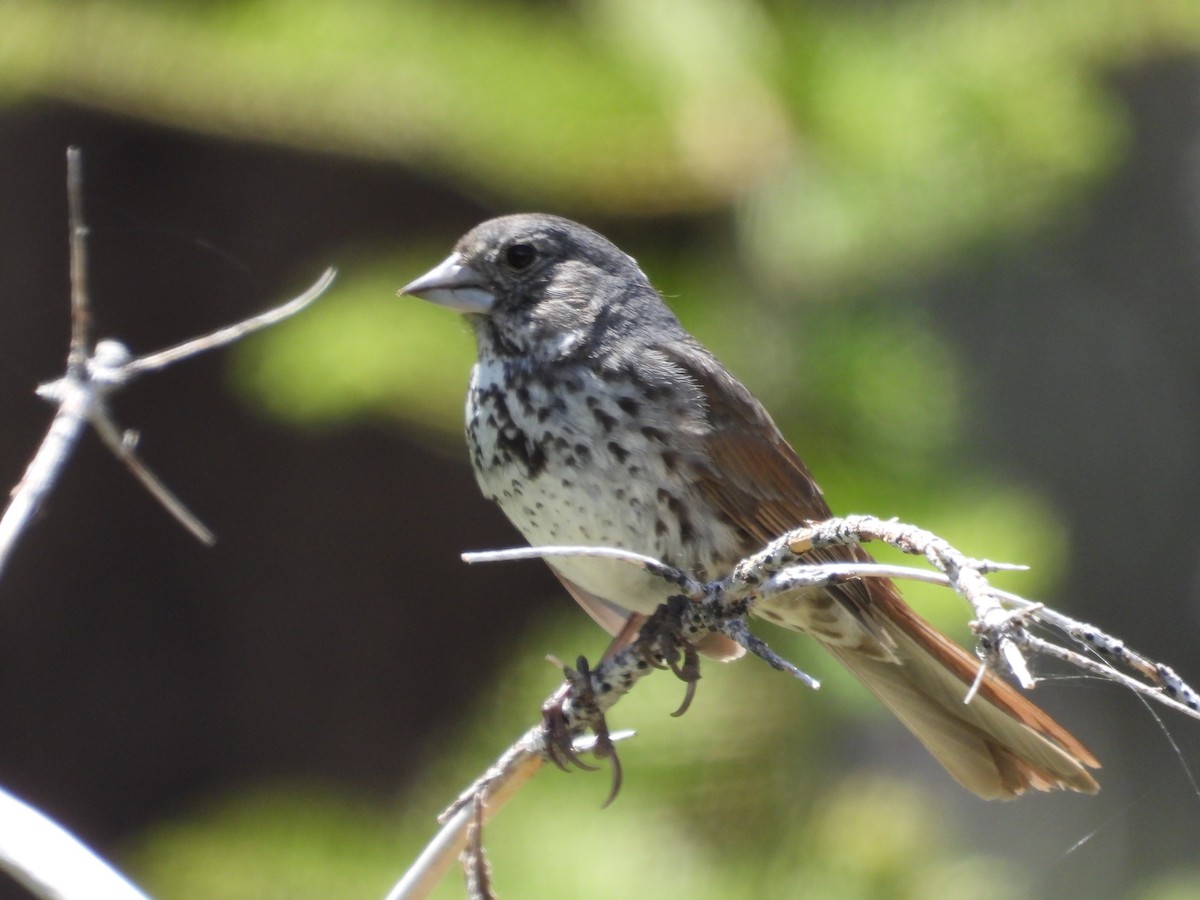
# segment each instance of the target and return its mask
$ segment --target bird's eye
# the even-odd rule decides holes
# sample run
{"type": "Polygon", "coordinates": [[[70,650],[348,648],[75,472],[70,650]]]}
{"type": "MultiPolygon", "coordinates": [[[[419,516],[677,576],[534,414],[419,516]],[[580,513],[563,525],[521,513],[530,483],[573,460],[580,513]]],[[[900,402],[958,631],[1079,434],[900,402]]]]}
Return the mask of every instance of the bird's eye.
{"type": "Polygon", "coordinates": [[[508,246],[504,253],[505,262],[511,269],[519,271],[527,268],[536,260],[537,252],[534,246],[528,243],[515,243],[508,246]]]}

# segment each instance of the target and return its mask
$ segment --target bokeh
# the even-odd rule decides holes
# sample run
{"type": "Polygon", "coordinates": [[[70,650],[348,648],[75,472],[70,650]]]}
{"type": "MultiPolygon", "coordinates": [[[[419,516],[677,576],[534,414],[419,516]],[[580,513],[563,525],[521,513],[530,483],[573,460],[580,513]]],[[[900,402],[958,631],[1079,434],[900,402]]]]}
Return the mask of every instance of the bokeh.
{"type": "MultiPolygon", "coordinates": [[[[382,897],[434,832],[434,816],[530,723],[558,678],[544,657],[598,656],[606,641],[535,562],[467,569],[457,553],[521,542],[475,491],[460,432],[472,337],[455,316],[394,292],[445,256],[460,233],[495,213],[540,209],[588,222],[635,256],[687,325],[762,398],[820,480],[835,511],[897,516],[936,531],[968,553],[1032,565],[1003,585],[1106,628],[1200,682],[1200,7],[1192,0],[781,2],[746,0],[230,0],[195,2],[0,0],[0,482],[16,484],[51,416],[32,389],[62,368],[68,332],[64,148],[82,146],[97,328],[146,353],[290,298],[332,263],[341,273],[329,294],[301,316],[236,348],[147,379],[116,400],[117,418],[142,432],[142,454],[219,536],[211,552],[193,543],[98,446],[87,439],[0,584],[0,783],[59,818],[160,898],[382,897]]],[[[606,810],[607,776],[546,770],[487,830],[497,889],[511,897],[1180,897],[1200,895],[1200,722],[1151,709],[1121,690],[1047,668],[1035,696],[1102,758],[1102,793],[984,804],[959,789],[869,696],[804,640],[763,629],[768,640],[824,682],[817,694],[754,661],[706,667],[693,710],[672,720],[681,686],[659,675],[618,706],[611,725],[639,732],[624,748],[625,790],[606,810]]],[[[920,612],[965,640],[968,609],[945,591],[907,589],[920,612]]],[[[436,896],[462,895],[454,874],[436,896]]]]}

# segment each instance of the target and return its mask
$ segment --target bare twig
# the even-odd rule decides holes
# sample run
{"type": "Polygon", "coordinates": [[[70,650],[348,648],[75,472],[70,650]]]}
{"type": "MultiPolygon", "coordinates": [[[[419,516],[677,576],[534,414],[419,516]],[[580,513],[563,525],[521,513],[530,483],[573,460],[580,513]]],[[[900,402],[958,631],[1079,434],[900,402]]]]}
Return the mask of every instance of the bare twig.
{"type": "Polygon", "coordinates": [[[491,871],[483,844],[483,805],[477,800],[472,805],[473,816],[467,834],[466,846],[460,858],[462,864],[468,897],[472,900],[496,900],[491,883],[491,871]]]}
{"type": "Polygon", "coordinates": [[[333,282],[337,270],[329,267],[313,285],[296,298],[280,306],[198,338],[190,340],[176,346],[132,360],[122,367],[124,377],[128,378],[143,372],[160,369],[176,361],[232,343],[256,331],[277,323],[299,312],[322,294],[333,282]]]}
{"type": "Polygon", "coordinates": [[[297,298],[277,308],[183,344],[135,359],[120,342],[104,339],[91,348],[89,296],[87,287],[86,226],[83,218],[81,154],[77,147],[68,149],[68,185],[71,261],[71,336],[65,376],[38,387],[38,395],[58,405],[57,412],[42,443],[12,495],[0,523],[0,574],[33,512],[47,496],[86,423],[90,423],[107,446],[178,521],[203,543],[212,544],[216,538],[136,455],[136,432],[122,430],[114,421],[107,403],[108,396],[143,372],[152,371],[201,352],[220,347],[300,311],[322,293],[333,280],[334,270],[328,269],[315,284],[297,298]]]}
{"type": "Polygon", "coordinates": [[[82,181],[82,156],[79,147],[70,147],[67,152],[68,176],[67,180],[69,229],[71,298],[71,315],[72,325],[67,366],[68,373],[82,378],[90,351],[90,320],[89,297],[87,287],[86,228],[83,212],[82,181]]]}
{"type": "MultiPolygon", "coordinates": [[[[465,848],[470,827],[478,818],[480,829],[541,769],[545,762],[546,735],[541,724],[528,731],[509,747],[486,772],[461,794],[457,800],[437,818],[442,827],[404,876],[387,895],[387,900],[419,900],[429,895],[465,848]]],[[[595,745],[595,738],[585,737],[576,740],[575,748],[578,753],[589,752],[595,745]]],[[[632,737],[633,733],[627,731],[610,734],[611,741],[619,741],[632,737]]]]}
{"type": "MultiPolygon", "coordinates": [[[[1124,643],[1095,628],[1013,594],[990,587],[986,574],[1026,567],[970,558],[936,535],[910,525],[861,515],[830,520],[792,531],[738,564],[726,579],[701,585],[679,570],[641,554],[614,548],[578,547],[535,547],[463,554],[468,563],[566,556],[600,556],[626,562],[651,572],[680,589],[683,601],[670,616],[670,603],[648,621],[632,644],[583,673],[588,683],[569,679],[561,715],[571,736],[602,725],[604,715],[644,674],[672,663],[679,647],[710,632],[723,632],[776,667],[820,686],[773,653],[748,630],[744,620],[756,604],[798,587],[834,584],[852,578],[902,578],[949,586],[970,602],[978,618],[970,625],[979,638],[981,663],[977,683],[964,691],[964,702],[970,702],[988,669],[1004,665],[1025,688],[1036,683],[1025,662],[1024,653],[1054,658],[1100,678],[1115,682],[1192,717],[1200,719],[1200,696],[1171,669],[1127,648],[1124,643]],[[815,548],[874,541],[884,541],[907,553],[924,557],[936,571],[872,563],[810,564],[800,557],[815,548]],[[1093,658],[1028,632],[1032,624],[1053,628],[1106,658],[1093,658]],[[1136,673],[1142,680],[1120,671],[1105,660],[1111,659],[1136,673]]],[[[539,769],[553,746],[545,721],[524,735],[440,817],[443,829],[393,891],[388,900],[413,900],[426,896],[465,844],[468,825],[478,813],[485,821],[539,769]]]]}
{"type": "MultiPolygon", "coordinates": [[[[331,268],[304,294],[281,307],[168,350],[134,360],[123,344],[108,339],[91,346],[89,297],[87,288],[86,229],[83,216],[81,153],[76,147],[68,150],[68,189],[71,287],[71,333],[65,376],[38,387],[37,394],[58,406],[47,433],[15,489],[0,521],[0,575],[33,512],[49,493],[86,423],[91,424],[107,446],[173,515],[201,540],[211,544],[214,536],[150,470],[135,453],[137,434],[117,427],[108,408],[107,397],[142,372],[156,370],[191,355],[223,345],[295,313],[319,296],[334,278],[331,268]]],[[[0,868],[39,896],[61,900],[145,900],[145,896],[84,845],[42,813],[0,790],[0,868]]]]}

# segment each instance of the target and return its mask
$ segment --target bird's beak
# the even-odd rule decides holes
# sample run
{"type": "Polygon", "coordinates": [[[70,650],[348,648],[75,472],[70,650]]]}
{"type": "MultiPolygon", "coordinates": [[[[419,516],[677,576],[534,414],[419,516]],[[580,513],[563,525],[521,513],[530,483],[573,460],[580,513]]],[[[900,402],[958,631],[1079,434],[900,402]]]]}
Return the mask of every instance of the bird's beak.
{"type": "Polygon", "coordinates": [[[475,314],[488,314],[495,301],[495,296],[486,288],[484,280],[478,271],[464,264],[459,253],[453,253],[439,265],[402,288],[397,294],[415,296],[462,313],[475,314]]]}

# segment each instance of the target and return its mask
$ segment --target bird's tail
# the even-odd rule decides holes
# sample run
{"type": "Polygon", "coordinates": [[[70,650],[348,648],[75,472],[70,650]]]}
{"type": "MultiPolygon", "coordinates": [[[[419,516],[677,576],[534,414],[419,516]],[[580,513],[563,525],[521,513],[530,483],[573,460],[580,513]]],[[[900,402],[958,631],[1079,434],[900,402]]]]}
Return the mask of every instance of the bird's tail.
{"type": "Polygon", "coordinates": [[[873,623],[893,641],[891,659],[843,645],[823,644],[889,708],[960,784],[984,799],[1011,799],[1030,789],[1045,790],[1064,789],[1092,793],[1100,787],[1087,768],[1099,768],[1099,762],[1075,737],[1013,688],[989,672],[969,705],[963,702],[981,664],[913,612],[890,582],[872,579],[866,585],[871,595],[871,607],[877,618],[873,623]]]}

